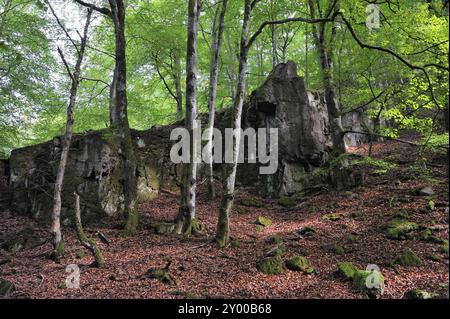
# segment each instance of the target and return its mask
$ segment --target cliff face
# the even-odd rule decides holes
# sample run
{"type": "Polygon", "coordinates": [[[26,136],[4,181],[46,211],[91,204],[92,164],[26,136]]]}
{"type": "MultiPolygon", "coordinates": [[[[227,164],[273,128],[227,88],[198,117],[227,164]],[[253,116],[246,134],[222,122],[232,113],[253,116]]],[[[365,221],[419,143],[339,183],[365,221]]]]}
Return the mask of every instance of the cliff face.
{"type": "MultiPolygon", "coordinates": [[[[259,164],[240,164],[238,168],[238,183],[244,186],[251,186],[256,192],[270,196],[276,196],[300,192],[306,188],[325,182],[327,178],[321,166],[327,161],[331,146],[331,142],[327,130],[328,119],[325,105],[319,96],[307,91],[303,79],[297,76],[296,67],[293,61],[277,66],[262,86],[253,92],[244,107],[243,128],[278,128],[279,162],[277,171],[271,175],[259,175],[259,164]]],[[[122,214],[123,196],[114,168],[117,160],[111,131],[106,129],[74,136],[65,177],[62,197],[63,201],[62,217],[63,221],[71,215],[74,200],[73,191],[79,192],[81,199],[83,218],[86,222],[100,219],[105,216],[118,216],[122,214]]],[[[9,161],[9,185],[12,190],[11,205],[14,211],[20,214],[26,214],[43,221],[50,220],[53,186],[60,154],[60,137],[44,143],[14,150],[9,161]]],[[[172,125],[157,127],[144,131],[132,131],[138,162],[138,194],[140,201],[152,200],[161,188],[177,189],[177,182],[181,177],[181,167],[172,163],[169,156],[174,141],[170,141],[170,133],[173,128],[183,125],[179,123],[172,125]]],[[[230,124],[231,108],[217,114],[216,126],[222,130],[230,124]]],[[[220,165],[215,165],[218,177],[221,171],[220,165]]]]}

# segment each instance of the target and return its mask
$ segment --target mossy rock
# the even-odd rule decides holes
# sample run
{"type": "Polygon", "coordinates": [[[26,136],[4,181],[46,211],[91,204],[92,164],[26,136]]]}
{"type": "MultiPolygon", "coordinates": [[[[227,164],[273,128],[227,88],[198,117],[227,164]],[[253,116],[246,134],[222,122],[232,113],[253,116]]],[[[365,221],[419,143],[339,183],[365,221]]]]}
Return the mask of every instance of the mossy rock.
{"type": "Polygon", "coordinates": [[[402,219],[394,219],[385,224],[384,227],[385,231],[388,238],[393,239],[403,239],[409,236],[411,232],[416,231],[419,227],[417,223],[402,219]]]}
{"type": "Polygon", "coordinates": [[[322,216],[323,221],[324,220],[331,221],[336,221],[340,219],[342,217],[338,215],[333,213],[331,214],[327,214],[322,216]]]}
{"type": "Polygon", "coordinates": [[[0,298],[4,298],[9,296],[15,289],[15,285],[11,282],[0,278],[0,298]]]}
{"type": "Polygon", "coordinates": [[[247,207],[252,207],[261,208],[265,206],[263,202],[260,201],[255,199],[245,198],[247,199],[241,199],[239,202],[240,205],[247,207]]]}
{"type": "Polygon", "coordinates": [[[258,269],[265,274],[274,275],[278,275],[282,273],[283,271],[283,264],[282,257],[279,255],[274,255],[276,256],[272,256],[266,257],[259,261],[257,265],[258,269]]]}
{"type": "Polygon", "coordinates": [[[367,270],[355,270],[353,277],[353,287],[361,291],[367,292],[370,294],[375,295],[381,293],[384,289],[384,277],[380,271],[375,270],[371,271],[367,270]]]}
{"type": "Polygon", "coordinates": [[[440,262],[442,260],[440,256],[433,254],[429,254],[425,257],[429,260],[436,262],[440,262]]]}
{"type": "Polygon", "coordinates": [[[406,267],[418,266],[422,264],[422,260],[410,249],[408,247],[396,261],[396,263],[406,267]]]}
{"type": "Polygon", "coordinates": [[[297,231],[297,234],[303,237],[313,237],[316,232],[313,228],[309,227],[304,227],[297,231]]]}
{"type": "Polygon", "coordinates": [[[420,289],[414,289],[405,293],[405,295],[404,295],[406,299],[432,299],[438,296],[436,295],[438,294],[428,292],[420,289]]]}
{"type": "Polygon", "coordinates": [[[269,242],[270,243],[276,245],[281,244],[283,242],[282,238],[278,235],[272,235],[274,236],[270,236],[268,240],[269,242]]]}
{"type": "Polygon", "coordinates": [[[261,225],[256,225],[255,229],[257,232],[261,232],[264,231],[265,227],[261,225]]]}
{"type": "Polygon", "coordinates": [[[150,227],[156,234],[163,235],[171,234],[174,232],[175,228],[175,224],[174,223],[160,222],[156,222],[158,223],[153,223],[150,227]]]}
{"type": "Polygon", "coordinates": [[[265,256],[268,257],[278,256],[283,257],[286,252],[287,251],[286,246],[282,243],[273,247],[267,252],[265,256]]]}
{"type": "Polygon", "coordinates": [[[279,197],[278,204],[281,206],[287,208],[292,208],[296,206],[297,204],[297,199],[293,197],[284,196],[280,198],[279,197]]]}
{"type": "Polygon", "coordinates": [[[348,280],[352,280],[356,271],[359,269],[350,262],[340,262],[337,264],[338,272],[343,278],[344,278],[348,280]]]}
{"type": "Polygon", "coordinates": [[[8,251],[14,253],[25,250],[32,249],[41,245],[45,243],[45,239],[41,238],[35,231],[32,227],[26,227],[5,241],[2,245],[3,248],[8,251]]]}
{"type": "Polygon", "coordinates": [[[254,223],[261,226],[266,227],[271,226],[272,224],[272,220],[266,217],[262,216],[258,216],[255,222],[254,223]]]}
{"type": "Polygon", "coordinates": [[[345,253],[345,249],[341,246],[339,245],[335,245],[332,247],[332,251],[336,254],[341,255],[345,253]]]}
{"type": "Polygon", "coordinates": [[[150,268],[145,275],[147,277],[152,279],[156,279],[165,284],[174,285],[175,283],[174,279],[173,278],[170,274],[168,270],[164,268],[150,268]]]}
{"type": "Polygon", "coordinates": [[[307,274],[311,274],[314,273],[315,269],[309,265],[309,263],[306,257],[297,255],[290,259],[285,262],[286,268],[293,271],[299,271],[303,272],[307,274]]]}

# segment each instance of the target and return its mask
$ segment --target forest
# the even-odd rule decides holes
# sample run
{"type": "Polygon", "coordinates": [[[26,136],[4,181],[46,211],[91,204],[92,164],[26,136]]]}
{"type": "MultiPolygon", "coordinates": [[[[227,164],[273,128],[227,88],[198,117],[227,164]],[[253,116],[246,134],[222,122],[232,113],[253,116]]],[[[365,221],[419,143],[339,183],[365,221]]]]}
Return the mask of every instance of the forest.
{"type": "MultiPolygon", "coordinates": [[[[449,299],[449,1],[441,0],[0,0],[0,299],[449,299]]],[[[263,314],[269,307],[253,309],[263,314]]]]}

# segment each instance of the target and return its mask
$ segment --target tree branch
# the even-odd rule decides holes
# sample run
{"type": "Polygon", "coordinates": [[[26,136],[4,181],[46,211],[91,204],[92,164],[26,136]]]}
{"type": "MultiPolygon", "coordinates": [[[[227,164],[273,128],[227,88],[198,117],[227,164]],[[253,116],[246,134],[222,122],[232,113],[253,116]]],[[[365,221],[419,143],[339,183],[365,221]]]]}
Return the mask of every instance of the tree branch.
{"type": "Polygon", "coordinates": [[[112,17],[112,13],[111,10],[105,7],[98,7],[90,3],[80,0],[73,0],[76,2],[81,5],[86,7],[91,8],[96,11],[100,13],[109,16],[107,17],[112,17]]]}

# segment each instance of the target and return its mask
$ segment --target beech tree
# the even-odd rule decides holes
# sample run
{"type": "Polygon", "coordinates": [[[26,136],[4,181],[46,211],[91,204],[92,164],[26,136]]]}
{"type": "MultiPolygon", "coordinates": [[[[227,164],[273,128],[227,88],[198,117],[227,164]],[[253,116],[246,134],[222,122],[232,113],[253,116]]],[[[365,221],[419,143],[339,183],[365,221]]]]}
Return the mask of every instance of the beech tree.
{"type": "Polygon", "coordinates": [[[73,0],[82,5],[92,9],[112,19],[114,27],[115,39],[115,64],[112,83],[110,87],[110,125],[115,134],[115,138],[118,145],[120,178],[119,179],[124,196],[124,214],[126,218],[125,231],[127,233],[132,234],[136,231],[138,223],[138,213],[136,209],[137,191],[137,178],[136,173],[137,169],[136,158],[132,141],[130,128],[128,120],[127,79],[126,49],[125,26],[125,16],[126,9],[124,0],[108,0],[109,4],[109,8],[105,7],[99,7],[81,0],[73,0]]]}
{"type": "Polygon", "coordinates": [[[189,0],[188,8],[187,41],[186,90],[186,109],[185,126],[190,134],[190,159],[189,163],[183,163],[183,178],[182,182],[179,214],[177,220],[176,232],[188,235],[191,233],[193,224],[195,217],[196,191],[197,181],[196,182],[197,168],[197,162],[196,155],[198,146],[195,142],[193,131],[196,127],[197,113],[197,37],[200,12],[200,0],[189,0]]]}
{"type": "Polygon", "coordinates": [[[73,113],[76,102],[81,73],[81,67],[83,62],[88,36],[88,31],[91,21],[92,9],[88,8],[84,31],[79,46],[74,42],[54,11],[48,0],[47,3],[53,15],[73,45],[77,53],[77,58],[73,73],[68,63],[61,48],[57,49],[61,59],[71,80],[71,85],[69,102],[67,108],[66,130],[62,142],[62,146],[60,160],[58,167],[54,186],[53,199],[52,220],[51,231],[53,238],[53,257],[58,260],[64,253],[64,243],[61,231],[61,195],[70,146],[73,133],[73,126],[74,120],[73,113]]]}
{"type": "Polygon", "coordinates": [[[222,0],[222,4],[217,3],[216,16],[219,11],[220,13],[218,21],[217,22],[215,17],[214,20],[211,35],[211,53],[210,72],[209,91],[208,106],[209,112],[208,127],[209,131],[208,146],[209,160],[208,167],[208,193],[210,200],[215,197],[213,164],[213,158],[212,154],[213,144],[212,142],[215,117],[215,107],[216,101],[219,70],[219,63],[224,27],[224,22],[228,0],[222,0]]]}

